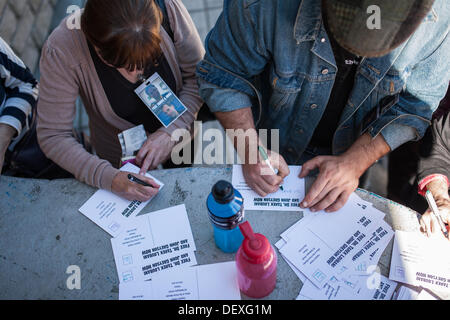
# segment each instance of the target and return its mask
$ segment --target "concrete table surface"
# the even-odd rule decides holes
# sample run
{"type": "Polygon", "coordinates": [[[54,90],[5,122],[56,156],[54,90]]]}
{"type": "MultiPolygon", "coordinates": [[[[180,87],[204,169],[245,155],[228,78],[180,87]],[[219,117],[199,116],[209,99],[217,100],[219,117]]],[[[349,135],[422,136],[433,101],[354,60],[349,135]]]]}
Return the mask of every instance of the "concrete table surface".
{"type": "MultiPolygon", "coordinates": [[[[109,235],[77,211],[96,190],[75,180],[56,180],[52,181],[23,179],[2,176],[0,180],[0,299],[118,299],[118,279],[109,235]],[[78,265],[81,270],[81,289],[68,290],[65,282],[69,276],[66,272],[69,265],[78,265]]],[[[232,167],[206,168],[193,168],[152,171],[153,175],[166,184],[162,190],[140,214],[144,214],[184,203],[186,206],[197,249],[196,256],[199,264],[207,264],[234,260],[234,254],[224,254],[215,246],[212,227],[207,215],[206,200],[213,184],[222,178],[231,182],[232,167]]],[[[256,211],[246,211],[246,219],[250,221],[254,230],[265,235],[273,245],[279,239],[279,235],[303,216],[301,210],[297,212],[256,211]]],[[[386,221],[396,229],[411,231],[419,228],[417,215],[414,211],[363,190],[356,191],[364,199],[373,203],[375,207],[386,213],[386,221]]],[[[278,253],[278,276],[276,290],[266,299],[277,299],[290,300],[296,298],[302,286],[301,282],[278,253]]],[[[379,262],[379,266],[383,275],[388,276],[393,240],[391,241],[379,262]]],[[[307,186],[312,183],[308,179],[307,186]]]]}

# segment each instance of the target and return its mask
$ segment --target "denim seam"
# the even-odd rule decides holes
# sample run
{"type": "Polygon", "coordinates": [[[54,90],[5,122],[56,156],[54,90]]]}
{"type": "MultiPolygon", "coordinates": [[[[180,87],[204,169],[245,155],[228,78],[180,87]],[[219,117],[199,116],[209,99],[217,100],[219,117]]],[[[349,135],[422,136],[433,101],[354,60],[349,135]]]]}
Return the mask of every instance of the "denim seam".
{"type": "MultiPolygon", "coordinates": [[[[360,102],[358,106],[354,108],[353,112],[340,124],[336,130],[335,134],[333,136],[333,142],[334,142],[336,133],[340,128],[342,124],[346,122],[358,111],[361,106],[369,97],[379,83],[380,82],[381,82],[383,78],[381,78],[369,92],[364,99],[360,102]]],[[[391,63],[391,65],[386,72],[390,69],[400,55],[400,51],[397,56],[395,58],[391,63]]],[[[364,56],[360,63],[360,69],[366,59],[364,56]]],[[[333,143],[332,148],[333,150],[334,148],[334,143],[333,143]]]]}
{"type": "Polygon", "coordinates": [[[264,47],[260,41],[260,39],[257,35],[260,33],[256,32],[256,24],[252,18],[251,15],[249,7],[255,4],[258,1],[255,1],[249,5],[245,6],[243,2],[243,11],[245,16],[249,22],[252,28],[252,30],[254,34],[257,46],[257,51],[260,55],[265,57],[267,55],[266,54],[262,52],[264,51],[263,49],[264,47]]]}
{"type": "Polygon", "coordinates": [[[301,42],[314,40],[315,41],[317,37],[318,31],[320,29],[321,23],[320,24],[321,20],[320,18],[318,22],[312,31],[312,35],[308,37],[302,36],[304,37],[298,37],[297,35],[297,31],[299,23],[302,23],[299,21],[301,10],[302,12],[302,8],[304,1],[305,0],[302,0],[302,1],[299,8],[294,27],[294,38],[299,46],[301,42]]]}
{"type": "MultiPolygon", "coordinates": [[[[403,114],[401,115],[400,115],[391,120],[387,123],[381,128],[378,131],[373,137],[371,133],[371,137],[375,138],[388,126],[399,119],[405,117],[415,117],[421,120],[422,120],[430,125],[431,125],[431,121],[430,121],[427,119],[417,115],[411,114],[403,114]]],[[[420,136],[419,135],[416,128],[412,127],[416,132],[416,136],[420,136]]],[[[367,130],[369,133],[370,135],[370,130],[367,130]]],[[[373,129],[373,125],[371,128],[373,129]]]]}

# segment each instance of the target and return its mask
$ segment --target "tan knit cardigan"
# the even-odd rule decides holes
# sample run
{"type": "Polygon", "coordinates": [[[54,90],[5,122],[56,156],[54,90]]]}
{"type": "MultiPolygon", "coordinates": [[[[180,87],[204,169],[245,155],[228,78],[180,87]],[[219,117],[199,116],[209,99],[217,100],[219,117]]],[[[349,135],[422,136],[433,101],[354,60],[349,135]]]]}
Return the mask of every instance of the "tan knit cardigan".
{"type": "MultiPolygon", "coordinates": [[[[94,187],[110,190],[113,179],[118,172],[121,150],[117,134],[134,126],[133,124],[115,114],[108,100],[98,76],[89,51],[86,39],[82,31],[78,29],[69,29],[65,19],[50,36],[43,48],[40,63],[41,78],[40,83],[40,96],[38,104],[38,121],[37,132],[40,145],[47,157],[74,175],[77,179],[94,187]],[[75,101],[80,96],[88,114],[91,139],[96,155],[88,153],[72,136],[73,123],[76,109],[75,101]]],[[[177,95],[189,110],[168,128],[159,129],[171,134],[176,128],[184,128],[190,130],[197,113],[202,104],[199,94],[195,72],[196,64],[204,57],[204,49],[194,24],[181,0],[166,0],[169,22],[174,34],[174,42],[161,27],[162,44],[161,48],[172,70],[176,80],[177,95]]]]}

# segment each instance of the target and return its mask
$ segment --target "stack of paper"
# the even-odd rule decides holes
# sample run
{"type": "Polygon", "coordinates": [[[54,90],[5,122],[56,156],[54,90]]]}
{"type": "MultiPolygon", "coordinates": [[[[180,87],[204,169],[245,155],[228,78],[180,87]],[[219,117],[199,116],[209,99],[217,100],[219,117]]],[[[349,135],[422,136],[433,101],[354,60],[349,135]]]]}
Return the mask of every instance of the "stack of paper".
{"type": "MultiPolygon", "coordinates": [[[[119,299],[137,299],[154,300],[177,299],[198,300],[203,299],[240,300],[240,292],[237,282],[237,271],[235,262],[192,267],[197,264],[195,253],[196,248],[186,209],[184,204],[139,216],[136,216],[150,200],[144,203],[137,201],[128,201],[104,190],[99,190],[78,210],[114,237],[111,242],[119,280],[119,299]]],[[[140,169],[129,163],[120,170],[134,173],[138,173],[140,169]]],[[[163,188],[161,182],[147,174],[151,178],[163,188]]]]}
{"type": "Polygon", "coordinates": [[[376,270],[379,259],[394,233],[391,227],[383,220],[385,214],[376,209],[369,203],[359,198],[356,194],[352,194],[346,205],[340,210],[334,213],[317,212],[313,213],[307,210],[303,218],[283,233],[276,245],[283,257],[293,269],[304,284],[298,298],[307,299],[390,299],[396,287],[396,283],[380,275],[376,270]]]}
{"type": "Polygon", "coordinates": [[[120,282],[129,282],[149,280],[157,273],[180,267],[191,266],[197,264],[195,253],[196,248],[186,210],[184,205],[176,206],[137,217],[133,220],[133,224],[129,224],[124,232],[115,238],[111,239],[113,251],[120,282]]]}
{"type": "MultiPolygon", "coordinates": [[[[181,205],[139,216],[136,215],[150,202],[130,201],[126,200],[106,190],[99,190],[78,210],[114,237],[111,241],[118,274],[120,282],[126,282],[141,281],[151,279],[154,274],[174,268],[191,266],[197,264],[195,253],[196,249],[185,206],[181,205]]],[[[126,172],[139,173],[139,168],[129,163],[119,169],[126,172]]],[[[145,175],[153,179],[163,188],[163,183],[150,175],[145,175]]]]}
{"type": "Polygon", "coordinates": [[[414,287],[400,286],[400,287],[395,295],[395,300],[438,300],[438,299],[425,290],[419,287],[414,287]]]}
{"type": "Polygon", "coordinates": [[[447,253],[450,252],[450,242],[440,234],[435,235],[429,238],[418,232],[406,232],[397,230],[395,233],[395,239],[393,248],[389,278],[393,280],[415,286],[423,287],[442,292],[450,292],[450,255],[447,253]]]}
{"type": "Polygon", "coordinates": [[[242,166],[238,165],[233,166],[232,182],[233,186],[241,193],[244,199],[244,204],[245,210],[265,210],[288,211],[301,211],[299,205],[305,196],[305,180],[298,178],[301,171],[301,166],[289,166],[290,174],[285,178],[282,186],[283,190],[280,189],[276,192],[264,197],[260,196],[248,186],[243,175],[242,166]]]}
{"type": "MultiPolygon", "coordinates": [[[[120,234],[126,226],[152,199],[145,202],[136,201],[129,201],[118,196],[111,192],[104,190],[99,190],[78,210],[84,215],[114,237],[120,234]]],[[[119,170],[138,174],[140,169],[132,164],[128,163],[119,170]]],[[[160,192],[164,185],[164,184],[149,174],[145,175],[154,180],[160,187],[160,192]]]]}
{"type": "Polygon", "coordinates": [[[370,276],[361,276],[362,281],[366,282],[366,285],[362,285],[357,291],[347,290],[342,284],[336,283],[330,283],[325,285],[322,289],[318,289],[308,280],[304,283],[299,295],[295,300],[390,300],[396,287],[396,282],[392,281],[378,273],[375,273],[370,276]],[[379,284],[375,285],[376,280],[379,284]],[[370,279],[370,277],[374,277],[374,279],[370,279]]]}
{"type": "Polygon", "coordinates": [[[229,262],[207,265],[196,266],[180,270],[175,270],[155,275],[151,281],[145,281],[126,283],[121,283],[119,287],[119,299],[122,300],[241,300],[240,292],[237,280],[237,273],[236,262],[229,262]]]}

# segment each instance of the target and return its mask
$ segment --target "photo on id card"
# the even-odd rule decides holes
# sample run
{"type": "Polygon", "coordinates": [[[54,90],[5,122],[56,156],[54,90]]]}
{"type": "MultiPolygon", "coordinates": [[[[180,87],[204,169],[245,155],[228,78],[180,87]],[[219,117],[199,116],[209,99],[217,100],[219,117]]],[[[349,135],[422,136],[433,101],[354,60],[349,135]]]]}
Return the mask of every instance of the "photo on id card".
{"type": "Polygon", "coordinates": [[[164,126],[167,128],[183,114],[187,109],[163,80],[156,72],[134,91],[164,126]]]}

